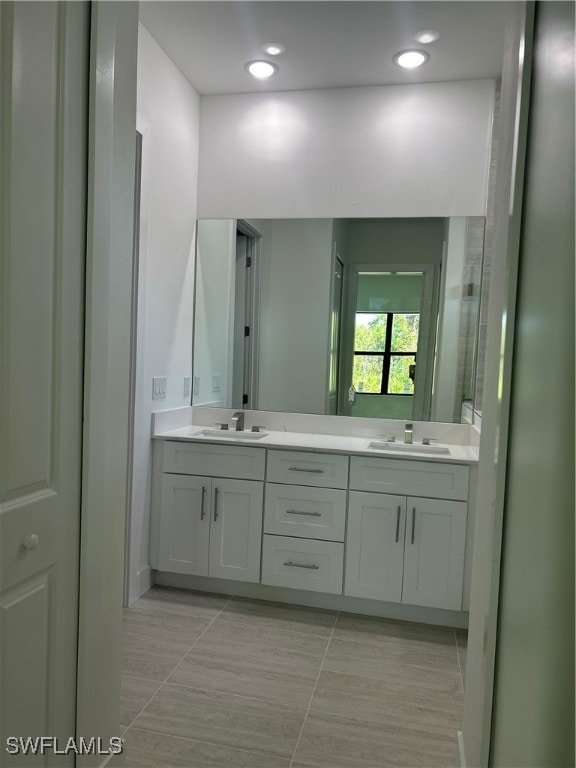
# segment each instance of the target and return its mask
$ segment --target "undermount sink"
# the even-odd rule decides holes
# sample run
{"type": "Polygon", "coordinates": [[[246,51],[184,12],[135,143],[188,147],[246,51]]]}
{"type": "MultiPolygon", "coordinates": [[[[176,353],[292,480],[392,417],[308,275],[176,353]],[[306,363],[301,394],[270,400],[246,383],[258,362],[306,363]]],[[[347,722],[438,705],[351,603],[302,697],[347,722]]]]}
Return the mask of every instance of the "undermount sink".
{"type": "Polygon", "coordinates": [[[425,453],[439,455],[450,455],[449,449],[445,447],[432,445],[399,443],[384,441],[376,441],[370,443],[368,447],[373,450],[392,451],[411,453],[425,453]]]}
{"type": "Polygon", "coordinates": [[[269,433],[261,432],[254,432],[230,430],[212,429],[205,429],[191,434],[191,437],[199,437],[238,440],[259,440],[266,436],[269,433]]]}

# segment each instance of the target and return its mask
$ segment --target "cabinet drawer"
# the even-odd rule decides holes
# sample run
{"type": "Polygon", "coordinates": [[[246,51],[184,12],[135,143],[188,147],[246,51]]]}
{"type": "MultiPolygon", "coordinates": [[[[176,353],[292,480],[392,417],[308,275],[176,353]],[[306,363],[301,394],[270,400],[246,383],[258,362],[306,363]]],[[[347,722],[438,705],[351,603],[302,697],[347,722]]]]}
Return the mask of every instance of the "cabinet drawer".
{"type": "Polygon", "coordinates": [[[321,454],[309,452],[276,451],[272,449],[268,455],[267,481],[272,482],[331,488],[346,489],[348,476],[348,457],[339,455],[321,454]]]}
{"type": "Polygon", "coordinates": [[[356,490],[457,500],[466,500],[468,496],[468,486],[469,468],[463,465],[406,460],[362,457],[352,457],[350,472],[350,488],[356,490]]]}
{"type": "Polygon", "coordinates": [[[170,473],[236,478],[250,480],[263,480],[265,469],[265,450],[251,447],[202,444],[192,445],[182,441],[166,441],[164,445],[163,471],[170,473]]]}
{"type": "Polygon", "coordinates": [[[343,556],[344,544],[331,542],[270,535],[264,535],[263,540],[262,565],[262,584],[338,594],[342,594],[343,556]]]}
{"type": "Polygon", "coordinates": [[[284,485],[267,483],[266,488],[264,529],[265,533],[344,542],[346,510],[346,491],[320,488],[313,488],[290,485],[284,485]]]}

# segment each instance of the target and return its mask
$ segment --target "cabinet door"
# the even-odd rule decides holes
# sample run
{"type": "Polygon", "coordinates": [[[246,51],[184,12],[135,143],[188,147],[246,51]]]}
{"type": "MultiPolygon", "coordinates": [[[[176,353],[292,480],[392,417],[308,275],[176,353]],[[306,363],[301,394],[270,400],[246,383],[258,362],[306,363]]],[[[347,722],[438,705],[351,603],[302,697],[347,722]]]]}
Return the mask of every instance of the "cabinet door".
{"type": "Polygon", "coordinates": [[[212,479],[212,495],[209,570],[209,576],[251,582],[259,582],[260,574],[263,498],[263,482],[222,479],[212,479]]]}
{"type": "Polygon", "coordinates": [[[402,496],[356,492],[350,492],[349,497],[347,532],[345,590],[346,595],[384,600],[391,602],[400,602],[402,597],[402,581],[406,516],[406,498],[402,496]]]}
{"type": "Polygon", "coordinates": [[[463,502],[418,498],[408,498],[402,602],[418,605],[456,610],[461,610],[466,530],[467,504],[463,502]]]}
{"type": "Polygon", "coordinates": [[[208,576],[208,557],[210,533],[210,510],[211,482],[210,478],[164,474],[162,481],[159,560],[159,569],[163,571],[208,576]]]}

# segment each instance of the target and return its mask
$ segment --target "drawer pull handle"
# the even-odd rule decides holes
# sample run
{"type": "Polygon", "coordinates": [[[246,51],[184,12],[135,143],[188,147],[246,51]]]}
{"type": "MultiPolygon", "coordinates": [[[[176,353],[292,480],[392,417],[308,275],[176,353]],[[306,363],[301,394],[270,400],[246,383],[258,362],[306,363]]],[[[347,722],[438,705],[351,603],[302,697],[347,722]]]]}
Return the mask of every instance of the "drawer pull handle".
{"type": "Polygon", "coordinates": [[[398,543],[399,541],[400,518],[401,514],[401,506],[399,505],[397,509],[396,533],[395,538],[395,542],[398,543]]]}
{"type": "Polygon", "coordinates": [[[315,564],[309,564],[297,563],[290,561],[286,561],[285,563],[284,561],[284,566],[294,567],[307,569],[314,570],[319,570],[319,566],[315,564]]]}
{"type": "Polygon", "coordinates": [[[414,545],[415,541],[415,525],[416,509],[417,508],[413,507],[412,514],[412,525],[411,540],[411,544],[414,545]]]}
{"type": "Polygon", "coordinates": [[[286,510],[286,514],[291,514],[296,515],[316,517],[321,517],[322,513],[310,511],[288,510],[286,510]]]}
{"type": "Polygon", "coordinates": [[[217,521],[218,517],[218,499],[219,491],[217,487],[215,488],[214,499],[214,508],[213,517],[214,521],[217,521]]]}
{"type": "Polygon", "coordinates": [[[289,471],[301,472],[308,473],[319,474],[323,474],[325,470],[318,468],[305,468],[293,467],[289,467],[289,471]]]}
{"type": "Polygon", "coordinates": [[[205,516],[205,500],[206,490],[205,486],[202,486],[201,505],[200,520],[204,520],[205,516]]]}

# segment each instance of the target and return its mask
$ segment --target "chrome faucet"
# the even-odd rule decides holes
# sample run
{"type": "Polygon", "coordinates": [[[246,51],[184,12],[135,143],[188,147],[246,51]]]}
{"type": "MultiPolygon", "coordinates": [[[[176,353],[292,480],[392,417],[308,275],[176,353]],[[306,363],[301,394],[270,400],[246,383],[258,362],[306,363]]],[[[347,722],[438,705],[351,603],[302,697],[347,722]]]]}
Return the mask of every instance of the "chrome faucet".
{"type": "Polygon", "coordinates": [[[413,424],[411,423],[406,423],[405,427],[404,438],[404,443],[407,444],[412,444],[413,442],[413,424]]]}
{"type": "Polygon", "coordinates": [[[235,431],[244,431],[244,421],[245,415],[243,411],[236,411],[231,418],[231,420],[235,426],[235,431]]]}

